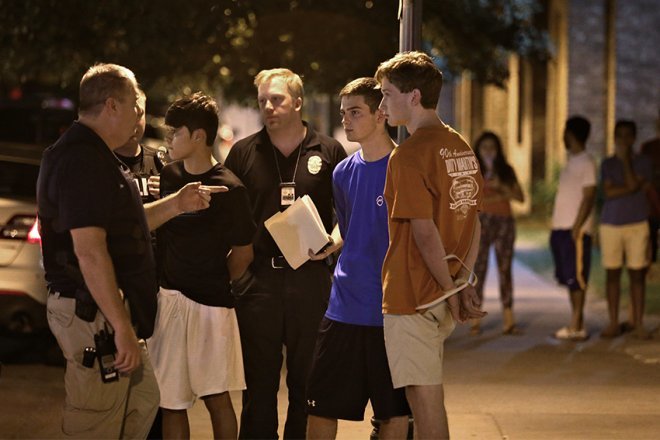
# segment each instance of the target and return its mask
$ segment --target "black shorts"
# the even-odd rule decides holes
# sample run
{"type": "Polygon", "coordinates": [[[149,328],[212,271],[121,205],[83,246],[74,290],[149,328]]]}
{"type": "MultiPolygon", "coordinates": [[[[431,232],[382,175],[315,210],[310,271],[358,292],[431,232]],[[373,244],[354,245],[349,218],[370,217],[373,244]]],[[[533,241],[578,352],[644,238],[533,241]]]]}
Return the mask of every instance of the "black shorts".
{"type": "Polygon", "coordinates": [[[411,414],[405,395],[404,388],[394,390],[387,360],[382,327],[363,326],[341,323],[324,317],[320,325],[307,392],[307,412],[311,415],[336,419],[359,421],[364,420],[364,412],[369,399],[376,419],[383,420],[411,414]]]}
{"type": "Polygon", "coordinates": [[[555,266],[555,277],[559,283],[568,287],[571,291],[578,290],[585,290],[588,282],[590,270],[591,256],[591,236],[587,234],[582,234],[582,240],[576,245],[573,239],[571,230],[552,230],[550,238],[550,245],[555,266]]]}

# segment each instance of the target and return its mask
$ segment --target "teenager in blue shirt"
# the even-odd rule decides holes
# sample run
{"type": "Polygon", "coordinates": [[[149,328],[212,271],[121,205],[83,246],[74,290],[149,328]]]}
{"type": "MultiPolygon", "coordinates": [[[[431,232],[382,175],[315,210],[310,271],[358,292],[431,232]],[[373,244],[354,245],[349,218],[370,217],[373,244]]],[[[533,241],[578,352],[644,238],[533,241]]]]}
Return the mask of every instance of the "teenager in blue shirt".
{"type": "Polygon", "coordinates": [[[352,420],[363,420],[366,404],[370,399],[375,418],[383,421],[380,430],[382,438],[406,438],[409,410],[403,389],[394,390],[387,361],[383,332],[381,268],[388,246],[387,208],[383,196],[383,192],[389,156],[395,145],[385,129],[385,119],[378,106],[382,96],[373,78],[360,78],[346,85],[340,93],[342,121],[348,140],[360,143],[361,149],[338,164],[333,173],[333,192],[338,223],[332,235],[332,244],[324,251],[311,258],[320,260],[343,246],[335,271],[328,308],[320,326],[307,395],[308,424],[307,439],[336,438],[337,419],[352,420]]]}
{"type": "Polygon", "coordinates": [[[610,324],[601,333],[602,338],[612,338],[621,335],[621,328],[618,321],[619,301],[621,291],[620,280],[623,266],[627,266],[630,283],[630,292],[632,308],[632,321],[635,331],[634,335],[640,339],[648,339],[652,336],[643,326],[645,294],[645,275],[650,256],[648,219],[649,209],[646,193],[653,176],[652,164],[644,156],[633,154],[633,148],[636,137],[636,126],[633,121],[619,120],[615,125],[614,134],[616,150],[614,154],[601,162],[601,179],[605,200],[601,211],[599,235],[601,247],[602,266],[606,269],[606,286],[610,324]]]}

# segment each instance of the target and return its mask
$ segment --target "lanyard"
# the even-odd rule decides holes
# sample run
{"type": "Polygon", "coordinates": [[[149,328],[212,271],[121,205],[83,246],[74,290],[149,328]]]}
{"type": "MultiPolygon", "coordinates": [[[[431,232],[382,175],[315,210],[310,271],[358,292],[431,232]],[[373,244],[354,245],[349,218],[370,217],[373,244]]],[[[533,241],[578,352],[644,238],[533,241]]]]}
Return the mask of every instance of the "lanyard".
{"type": "MultiPolygon", "coordinates": [[[[304,141],[304,138],[303,140],[298,147],[299,150],[294,171],[291,182],[289,183],[295,183],[295,178],[296,176],[300,158],[302,150],[302,145],[304,141]]],[[[279,159],[278,159],[275,146],[272,146],[273,150],[274,157],[280,183],[281,184],[283,183],[281,171],[279,165],[279,159]]]]}
{"type": "Polygon", "coordinates": [[[275,148],[273,145],[273,152],[280,183],[280,210],[283,210],[294,203],[296,197],[295,186],[296,186],[295,181],[296,176],[302,150],[303,139],[298,147],[299,150],[291,182],[283,182],[281,171],[279,166],[279,162],[275,148]]]}

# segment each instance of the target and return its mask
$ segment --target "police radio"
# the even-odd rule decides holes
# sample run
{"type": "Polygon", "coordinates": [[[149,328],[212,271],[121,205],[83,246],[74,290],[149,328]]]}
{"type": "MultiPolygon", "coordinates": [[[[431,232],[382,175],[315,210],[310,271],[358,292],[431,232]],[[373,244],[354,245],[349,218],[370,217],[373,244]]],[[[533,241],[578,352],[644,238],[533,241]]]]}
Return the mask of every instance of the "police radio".
{"type": "Polygon", "coordinates": [[[114,365],[116,352],[116,347],[114,341],[114,334],[102,329],[94,337],[96,348],[96,355],[99,362],[99,367],[102,380],[104,383],[116,381],[119,379],[119,374],[114,365]]]}
{"type": "Polygon", "coordinates": [[[82,365],[87,368],[93,368],[95,360],[98,360],[101,378],[104,383],[118,381],[119,374],[114,365],[116,352],[116,347],[114,341],[114,333],[110,333],[107,328],[101,330],[94,335],[95,347],[84,347],[83,354],[82,365]]]}

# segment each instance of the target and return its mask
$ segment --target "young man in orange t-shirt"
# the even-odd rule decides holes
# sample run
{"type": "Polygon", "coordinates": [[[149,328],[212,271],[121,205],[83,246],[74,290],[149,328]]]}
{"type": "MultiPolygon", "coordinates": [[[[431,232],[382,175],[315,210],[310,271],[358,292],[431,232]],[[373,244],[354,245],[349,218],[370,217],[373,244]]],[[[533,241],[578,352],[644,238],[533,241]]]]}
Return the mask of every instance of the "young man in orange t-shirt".
{"type": "Polygon", "coordinates": [[[386,115],[389,126],[405,126],[411,136],[394,151],[389,162],[384,195],[388,206],[390,243],[383,267],[383,306],[386,349],[395,388],[404,387],[415,421],[416,437],[421,438],[449,438],[442,382],[443,342],[453,330],[455,322],[483,316],[474,287],[475,281],[472,271],[479,247],[480,227],[477,213],[481,203],[483,182],[477,159],[469,146],[459,134],[440,120],[435,111],[442,83],[442,74],[429,56],[420,52],[406,52],[398,55],[380,65],[375,75],[380,84],[383,97],[380,107],[386,115]]]}

